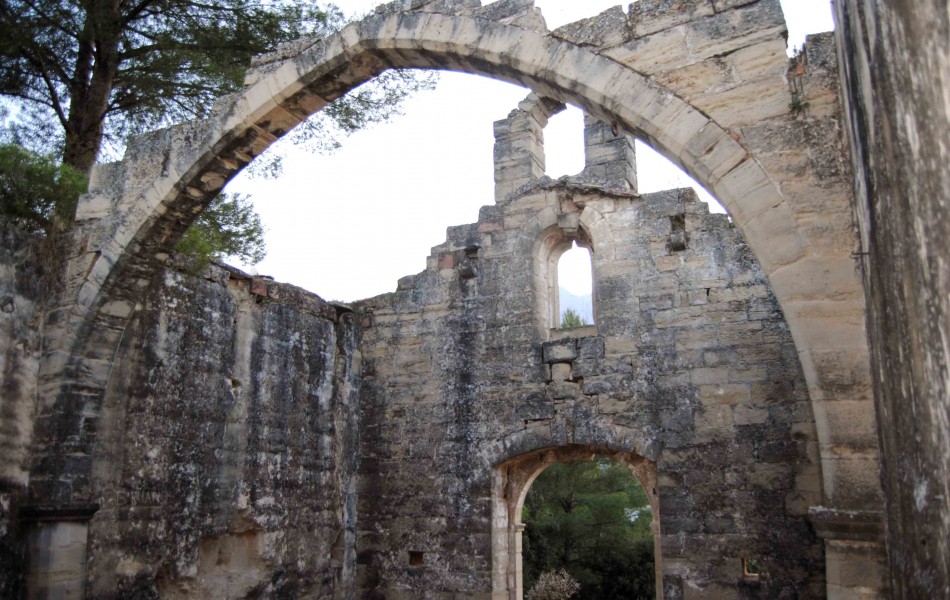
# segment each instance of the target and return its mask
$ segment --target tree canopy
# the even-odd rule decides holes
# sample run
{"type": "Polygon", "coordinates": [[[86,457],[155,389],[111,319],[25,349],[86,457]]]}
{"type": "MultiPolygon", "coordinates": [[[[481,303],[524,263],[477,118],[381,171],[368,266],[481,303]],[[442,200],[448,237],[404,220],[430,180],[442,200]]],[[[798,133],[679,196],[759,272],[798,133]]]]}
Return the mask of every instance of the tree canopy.
{"type": "MultiPolygon", "coordinates": [[[[282,0],[3,0],[0,4],[0,93],[17,108],[7,130],[11,140],[43,154],[59,150],[63,162],[87,173],[105,142],[121,143],[127,135],[206,115],[216,97],[239,89],[251,57],[283,42],[305,36],[324,35],[342,26],[344,19],[336,7],[282,0]]],[[[322,147],[334,147],[336,133],[346,133],[391,116],[399,110],[399,103],[411,92],[431,85],[432,79],[410,72],[390,71],[326,108],[324,118],[309,122],[296,134],[322,147]]]]}
{"type": "MultiPolygon", "coordinates": [[[[121,147],[127,136],[206,115],[216,98],[239,89],[251,57],[284,42],[307,36],[323,36],[344,26],[343,14],[335,6],[279,0],[0,0],[0,95],[6,100],[0,109],[6,125],[0,133],[9,143],[4,159],[7,166],[31,164],[29,173],[48,172],[48,177],[7,178],[3,210],[7,218],[48,229],[47,222],[54,214],[71,219],[76,198],[84,190],[72,184],[83,181],[104,147],[121,147]],[[61,155],[62,168],[48,156],[61,155]],[[32,196],[24,186],[38,184],[32,196]]],[[[339,137],[398,114],[402,101],[412,92],[434,86],[434,75],[391,70],[334,102],[290,133],[291,140],[321,151],[337,147],[339,137]]],[[[261,222],[246,199],[223,195],[213,201],[177,247],[202,263],[232,254],[253,265],[264,257],[261,222]]],[[[279,173],[279,156],[273,153],[251,164],[252,171],[267,174],[279,173]]]]}
{"type": "Polygon", "coordinates": [[[592,461],[551,465],[534,481],[527,495],[522,518],[526,526],[523,539],[524,590],[530,590],[542,573],[564,569],[582,586],[576,597],[580,600],[650,599],[654,597],[655,581],[651,514],[646,493],[627,468],[606,458],[592,461]]]}

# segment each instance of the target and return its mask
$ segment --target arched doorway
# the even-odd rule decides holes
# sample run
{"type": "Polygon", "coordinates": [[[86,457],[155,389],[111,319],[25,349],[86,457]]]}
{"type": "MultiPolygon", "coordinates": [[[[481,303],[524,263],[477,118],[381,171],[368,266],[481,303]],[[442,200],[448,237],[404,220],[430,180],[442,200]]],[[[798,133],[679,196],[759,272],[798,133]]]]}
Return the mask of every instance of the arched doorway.
{"type": "Polygon", "coordinates": [[[558,579],[567,583],[572,579],[579,587],[574,600],[651,600],[655,599],[656,578],[652,527],[654,515],[645,490],[627,466],[596,455],[592,460],[553,464],[544,470],[533,483],[526,496],[522,519],[525,526],[522,538],[523,592],[527,598],[542,597],[560,587],[558,579]]]}
{"type": "Polygon", "coordinates": [[[525,525],[522,521],[523,510],[528,492],[532,485],[545,469],[557,463],[568,463],[591,460],[597,457],[602,457],[623,465],[634,475],[646,493],[653,516],[651,528],[653,533],[657,597],[661,597],[662,556],[660,542],[659,498],[656,486],[656,463],[634,453],[587,445],[569,445],[538,450],[515,457],[499,465],[494,469],[492,487],[492,524],[492,596],[494,600],[522,600],[525,594],[523,564],[523,538],[525,525]]]}

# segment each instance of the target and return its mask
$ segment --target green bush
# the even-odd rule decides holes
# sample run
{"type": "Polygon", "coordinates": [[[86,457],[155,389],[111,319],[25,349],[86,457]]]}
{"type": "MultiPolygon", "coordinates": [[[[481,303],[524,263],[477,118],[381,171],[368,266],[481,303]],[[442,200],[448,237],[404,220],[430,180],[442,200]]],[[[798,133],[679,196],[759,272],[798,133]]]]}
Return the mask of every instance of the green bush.
{"type": "Polygon", "coordinates": [[[176,250],[188,258],[194,269],[199,270],[207,266],[210,261],[219,261],[229,256],[239,258],[243,263],[252,265],[262,261],[266,253],[264,237],[264,228],[247,195],[231,194],[219,194],[196,219],[177,244],[176,250]]]}
{"type": "Polygon", "coordinates": [[[73,223],[77,198],[87,190],[87,180],[82,173],[49,157],[37,155],[15,144],[2,144],[0,148],[0,216],[26,230],[51,232],[68,228],[73,223]]]}
{"type": "Polygon", "coordinates": [[[560,328],[569,328],[580,327],[588,325],[585,319],[576,311],[570,308],[563,311],[560,328]]]}

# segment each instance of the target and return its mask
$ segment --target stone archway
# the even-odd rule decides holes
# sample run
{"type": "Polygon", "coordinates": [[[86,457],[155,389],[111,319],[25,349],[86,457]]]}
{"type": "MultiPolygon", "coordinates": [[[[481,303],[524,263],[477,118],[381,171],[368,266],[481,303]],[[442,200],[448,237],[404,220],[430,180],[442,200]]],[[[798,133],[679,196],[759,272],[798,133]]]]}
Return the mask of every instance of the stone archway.
{"type": "Polygon", "coordinates": [[[569,445],[542,449],[517,456],[497,466],[493,472],[492,491],[492,598],[496,600],[523,600],[522,547],[522,533],[525,525],[521,522],[522,509],[528,492],[533,482],[551,464],[590,460],[598,456],[608,458],[628,468],[644,489],[650,502],[653,516],[652,529],[653,533],[657,596],[662,599],[662,559],[660,538],[659,501],[656,486],[656,463],[634,453],[587,445],[569,445]]]}
{"type": "MultiPolygon", "coordinates": [[[[111,352],[172,243],[231,176],[296,124],[357,85],[390,68],[454,69],[519,83],[544,96],[574,104],[649,143],[713,192],[728,210],[760,262],[786,315],[805,374],[819,430],[824,502],[834,516],[839,508],[872,524],[880,501],[876,436],[870,393],[862,291],[851,254],[856,241],[851,228],[850,185],[844,168],[814,155],[841,150],[833,133],[838,117],[837,97],[826,80],[834,70],[825,47],[801,76],[804,92],[790,92],[785,83],[784,30],[778,0],[664,8],[636,5],[634,19],[612,11],[585,27],[567,28],[555,35],[543,30],[528,2],[474,6],[472,2],[415,2],[416,10],[402,11],[394,4],[328,38],[287,45],[258,60],[249,70],[244,91],[220,100],[209,119],[162,130],[133,141],[123,162],[99,167],[80,206],[74,258],[69,262],[63,299],[49,320],[49,344],[40,375],[40,407],[50,417],[37,425],[32,487],[35,501],[73,504],[91,499],[95,493],[85,482],[91,460],[85,449],[96,428],[83,425],[96,410],[111,371],[111,352]],[[807,99],[814,123],[803,123],[790,106],[807,99]],[[71,472],[58,472],[69,455],[71,472]]],[[[850,552],[845,542],[830,549],[839,554],[850,552]]]]}

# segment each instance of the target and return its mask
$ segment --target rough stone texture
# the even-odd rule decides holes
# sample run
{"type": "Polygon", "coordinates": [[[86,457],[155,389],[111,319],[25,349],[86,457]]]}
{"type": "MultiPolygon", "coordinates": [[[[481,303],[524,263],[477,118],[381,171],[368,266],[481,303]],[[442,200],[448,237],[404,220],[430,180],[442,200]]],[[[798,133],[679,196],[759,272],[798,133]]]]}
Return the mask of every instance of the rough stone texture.
{"type": "MultiPolygon", "coordinates": [[[[218,519],[232,509],[211,507],[221,492],[207,481],[231,481],[206,470],[215,462],[232,464],[204,448],[178,448],[171,440],[158,450],[182,470],[137,472],[132,466],[143,459],[142,433],[123,419],[129,409],[149,424],[147,408],[180,385],[174,379],[147,379],[143,397],[116,388],[133,373],[165,373],[150,366],[154,356],[129,345],[131,334],[148,343],[173,343],[177,338],[148,337],[163,328],[198,318],[155,307],[153,293],[167,288],[165,265],[170,247],[196,215],[234,174],[296,124],[353,88],[391,67],[454,69],[520,83],[532,89],[539,102],[520,108],[523,126],[499,154],[516,159],[499,182],[498,205],[484,210],[479,223],[452,229],[446,246],[422,275],[407,279],[382,309],[398,313],[366,318],[373,335],[390,335],[386,318],[407,323],[393,335],[408,349],[382,366],[406,372],[386,393],[367,392],[360,417],[371,429],[369,440],[384,440],[389,421],[368,409],[393,400],[388,396],[437,365],[445,406],[436,406],[446,428],[444,446],[381,447],[380,452],[449,453],[441,499],[449,498],[452,510],[428,524],[438,533],[447,562],[407,566],[400,575],[398,562],[377,532],[364,522],[360,570],[364,578],[353,584],[373,588],[373,577],[408,582],[422,568],[458,590],[484,585],[479,569],[458,558],[468,549],[486,561],[486,548],[496,548],[489,533],[474,533],[484,518],[496,521],[495,483],[505,481],[499,469],[486,472],[491,447],[472,453],[484,409],[478,402],[482,393],[512,385],[506,402],[495,407],[513,432],[526,421],[510,412],[516,404],[529,421],[556,423],[551,428],[525,428],[518,439],[494,440],[498,460],[508,459],[500,449],[536,448],[538,438],[562,444],[569,433],[591,445],[617,443],[616,451],[631,461],[671,460],[647,433],[692,431],[678,442],[689,446],[727,439],[697,459],[721,460],[715,449],[730,448],[736,432],[766,427],[769,436],[814,419],[814,439],[752,447],[752,460],[808,466],[815,471],[794,480],[809,500],[785,505],[795,519],[808,517],[823,541],[829,597],[881,597],[881,484],[864,293],[854,254],[861,251],[853,228],[851,166],[843,142],[848,118],[856,148],[871,148],[856,163],[859,196],[907,182],[915,203],[922,197],[935,204],[908,204],[894,229],[873,227],[874,219],[864,218],[865,246],[870,238],[900,249],[905,234],[922,232],[914,252],[897,252],[877,263],[882,282],[887,273],[908,275],[907,288],[938,290],[919,311],[877,292],[878,387],[884,380],[891,391],[878,393],[880,423],[889,428],[900,394],[931,385],[936,401],[919,403],[932,416],[928,441],[909,451],[920,460],[909,468],[899,461],[919,422],[906,419],[893,432],[881,432],[890,453],[889,473],[932,473],[935,487],[947,454],[940,377],[947,377],[935,336],[913,346],[914,330],[923,337],[944,332],[946,288],[936,251],[928,268],[900,270],[919,250],[942,248],[940,211],[911,223],[912,208],[938,205],[944,173],[916,181],[916,170],[943,150],[917,157],[913,139],[940,149],[942,127],[913,127],[892,117],[895,135],[874,138],[874,114],[911,114],[897,69],[880,67],[890,91],[883,112],[860,112],[880,101],[870,97],[878,88],[864,64],[887,65],[891,40],[929,39],[904,23],[924,22],[903,14],[898,20],[852,11],[873,28],[849,24],[846,39],[866,41],[841,49],[845,73],[853,80],[849,113],[844,115],[837,95],[837,69],[831,36],[814,36],[802,54],[789,62],[785,55],[785,29],[778,0],[641,0],[623,17],[617,10],[547,33],[542,18],[527,0],[480,5],[476,0],[400,0],[324,39],[302,39],[256,60],[246,75],[246,88],[217,102],[209,118],[147,134],[131,142],[119,164],[100,165],[93,174],[91,192],[80,201],[78,225],[64,251],[68,258],[57,276],[64,290],[49,298],[36,383],[27,499],[30,519],[84,521],[93,550],[109,538],[105,531],[144,536],[137,523],[161,532],[162,547],[138,547],[123,571],[100,565],[117,557],[111,548],[91,557],[89,582],[106,589],[150,589],[162,582],[167,593],[194,579],[187,562],[209,582],[236,576],[212,567],[254,532],[218,519]],[[757,388],[750,379],[747,399],[715,366],[677,346],[681,327],[712,327],[702,301],[706,289],[678,289],[708,276],[711,298],[740,254],[703,258],[718,239],[741,239],[759,267],[743,266],[767,283],[770,291],[733,300],[765,299],[759,308],[747,305],[746,320],[733,321],[716,344],[780,343],[785,369],[797,359],[795,393],[757,388]],[[542,346],[526,346],[527,335],[539,342],[556,341],[548,329],[553,302],[535,294],[503,305],[491,304],[504,291],[500,275],[518,260],[528,238],[544,241],[531,249],[539,269],[520,291],[551,285],[550,271],[565,240],[596,247],[599,222],[610,229],[617,257],[594,253],[602,268],[597,303],[604,308],[596,333],[577,334],[572,362],[542,363],[542,346]],[[728,208],[734,227],[686,210],[662,215],[631,209],[617,226],[608,211],[595,216],[584,197],[646,207],[636,195],[636,173],[628,141],[616,136],[639,136],[691,174],[728,208]],[[589,133],[587,168],[581,176],[556,183],[534,180],[539,163],[536,145],[545,114],[566,103],[584,107],[596,127],[589,133]],[[170,526],[167,507],[122,513],[117,482],[128,473],[132,482],[194,482],[205,493],[184,521],[193,525],[190,539],[170,526]],[[635,410],[654,420],[647,431],[597,429],[630,407],[603,408],[599,398],[638,389],[667,399],[635,410]],[[801,412],[778,422],[757,403],[770,393],[804,404],[812,417],[801,412]],[[888,316],[906,314],[906,323],[931,310],[937,326],[902,330],[899,338],[879,337],[888,316]],[[639,302],[638,289],[667,291],[678,304],[639,302]],[[729,399],[722,407],[693,390],[718,385],[729,399]],[[899,364],[915,376],[883,379],[884,365],[899,364]],[[515,373],[499,370],[498,358],[486,352],[507,353],[515,373]],[[905,154],[874,153],[906,139],[905,154]],[[194,536],[210,536],[206,551],[194,550],[194,536]],[[110,458],[122,443],[139,453],[110,458]],[[688,307],[686,323],[663,320],[688,307]],[[428,307],[418,323],[404,310],[428,307]],[[482,238],[496,234],[508,241],[487,246],[482,238]],[[637,254],[633,241],[645,242],[650,251],[637,254]],[[683,390],[682,407],[668,389],[683,390]],[[785,320],[769,317],[777,303],[785,320]],[[900,363],[885,348],[900,348],[900,363]],[[475,481],[463,469],[476,465],[475,481]],[[639,373],[655,373],[657,378],[637,379],[639,373]],[[171,315],[155,324],[154,314],[171,315]]],[[[744,581],[740,586],[727,570],[683,570],[691,559],[678,557],[662,563],[672,595],[684,580],[683,597],[693,594],[689,581],[701,581],[705,597],[762,592],[744,581]]],[[[916,502],[909,489],[890,479],[893,559],[937,565],[947,550],[911,550],[912,512],[896,513],[916,502]]],[[[188,397],[183,404],[179,422],[188,439],[203,439],[184,414],[211,418],[206,433],[234,432],[220,412],[240,401],[246,387],[230,401],[211,376],[190,381],[216,402],[212,407],[188,397]]],[[[672,522],[686,536],[711,535],[702,519],[692,521],[691,501],[725,512],[723,501],[747,510],[747,496],[686,500],[671,495],[672,522]]],[[[947,509],[924,496],[921,531],[945,531],[947,509]]],[[[401,476],[389,471],[372,472],[374,456],[366,454],[361,465],[369,491],[401,476]]],[[[249,295],[281,306],[283,290],[259,278],[250,287],[249,295]]],[[[208,356],[218,356],[222,373],[240,362],[213,343],[208,356]]],[[[736,525],[744,539],[760,538],[755,519],[736,525]]],[[[796,578],[777,565],[780,580],[763,583],[776,591],[796,578]]],[[[687,197],[654,198],[658,206],[690,206],[687,197]]],[[[774,473],[743,474],[758,490],[774,473]]],[[[721,561],[739,551],[725,543],[713,553],[721,561]]],[[[880,212],[900,194],[866,203],[880,212]]],[[[923,92],[916,102],[939,106],[939,96],[923,92]]],[[[372,506],[374,496],[360,495],[369,515],[386,507],[372,506]]],[[[710,344],[710,330],[688,343],[710,344]]],[[[309,563],[307,571],[325,573],[325,563],[309,563]]],[[[279,563],[287,556],[278,548],[267,559],[279,563]]],[[[269,394],[260,398],[261,410],[271,410],[269,394]]],[[[947,20],[936,17],[925,22],[939,29],[947,20]]],[[[182,386],[187,374],[171,370],[168,377],[178,377],[182,386]]],[[[746,369],[749,377],[762,377],[762,369],[746,369]]],[[[676,463],[651,465],[660,473],[676,463]]],[[[517,277],[525,277],[524,266],[512,269],[517,277]]],[[[934,61],[937,80],[946,72],[934,61]]],[[[773,497],[764,510],[779,510],[773,497]]],[[[243,571],[256,555],[244,555],[243,571]]]]}
{"type": "Polygon", "coordinates": [[[8,223],[0,222],[0,598],[15,598],[21,593],[23,582],[23,552],[21,528],[16,518],[18,506],[28,480],[29,449],[41,346],[42,316],[41,309],[46,290],[43,276],[41,239],[23,234],[8,223]]]}
{"type": "Polygon", "coordinates": [[[894,598],[950,598],[950,290],[950,171],[950,16],[946,3],[927,0],[910,4],[887,0],[871,3],[836,1],[837,32],[848,113],[868,303],[868,321],[872,347],[875,397],[880,428],[891,583],[894,598]]]}
{"type": "MultiPolygon", "coordinates": [[[[620,132],[643,138],[697,178],[725,204],[766,274],[788,322],[818,416],[825,507],[867,512],[880,506],[877,451],[871,405],[864,316],[864,298],[853,259],[856,240],[851,226],[847,172],[823,170],[823,156],[842,153],[837,111],[819,117],[793,110],[796,98],[806,104],[815,92],[825,99],[827,88],[813,85],[807,71],[800,95],[788,85],[781,10],[776,0],[743,3],[655,3],[655,15],[641,6],[638,23],[651,23],[627,42],[611,47],[580,46],[518,20],[533,13],[526,2],[508,2],[477,8],[467,2],[406,2],[384,10],[323,40],[308,40],[257,60],[246,77],[247,89],[220,101],[209,119],[179,126],[133,140],[122,163],[101,168],[94,176],[93,192],[81,201],[75,253],[64,279],[68,293],[49,319],[51,348],[41,368],[40,393],[44,414],[37,422],[36,442],[51,454],[68,455],[77,463],[72,482],[52,474],[65,463],[62,457],[38,457],[34,475],[38,494],[65,503],[91,496],[81,435],[63,438],[66,431],[83,432],[83,413],[95,414],[112,359],[97,350],[117,343],[129,314],[177,236],[227,179],[292,126],[362,82],[391,67],[450,68],[520,82],[556,102],[573,102],[620,132]],[[803,150],[798,133],[811,130],[803,150]],[[642,63],[649,56],[663,58],[656,64],[642,63]]],[[[605,18],[589,26],[597,25],[616,27],[615,19],[605,18]]]]}
{"type": "MultiPolygon", "coordinates": [[[[750,250],[724,215],[711,215],[690,189],[639,196],[594,186],[542,178],[482,210],[477,224],[449,228],[447,243],[434,247],[425,272],[401,280],[398,291],[356,304],[371,316],[363,335],[363,425],[359,493],[358,590],[365,598],[509,598],[511,582],[497,572],[499,541],[491,537],[494,504],[501,501],[493,483],[497,465],[552,447],[577,446],[608,452],[622,452],[655,465],[663,585],[667,599],[692,594],[824,597],[823,547],[808,523],[807,510],[821,499],[816,429],[795,348],[780,310],[750,250]],[[543,249],[563,236],[581,236],[592,248],[596,327],[583,329],[580,337],[551,330],[547,315],[537,313],[537,294],[548,294],[541,269],[543,249]],[[742,578],[741,558],[758,558],[768,576],[753,584],[742,578]],[[670,249],[674,223],[681,223],[689,241],[683,251],[670,249]],[[460,272],[463,253],[478,272],[472,279],[460,272]],[[422,564],[409,563],[409,552],[422,553],[422,564]]],[[[525,117],[517,111],[495,126],[496,132],[525,117]]]]}
{"type": "Polygon", "coordinates": [[[354,565],[354,506],[359,356],[356,318],[299,289],[214,268],[208,280],[165,271],[160,285],[149,294],[127,328],[98,418],[91,486],[98,509],[88,524],[88,588],[90,597],[234,598],[325,597],[344,590],[354,565]]]}

